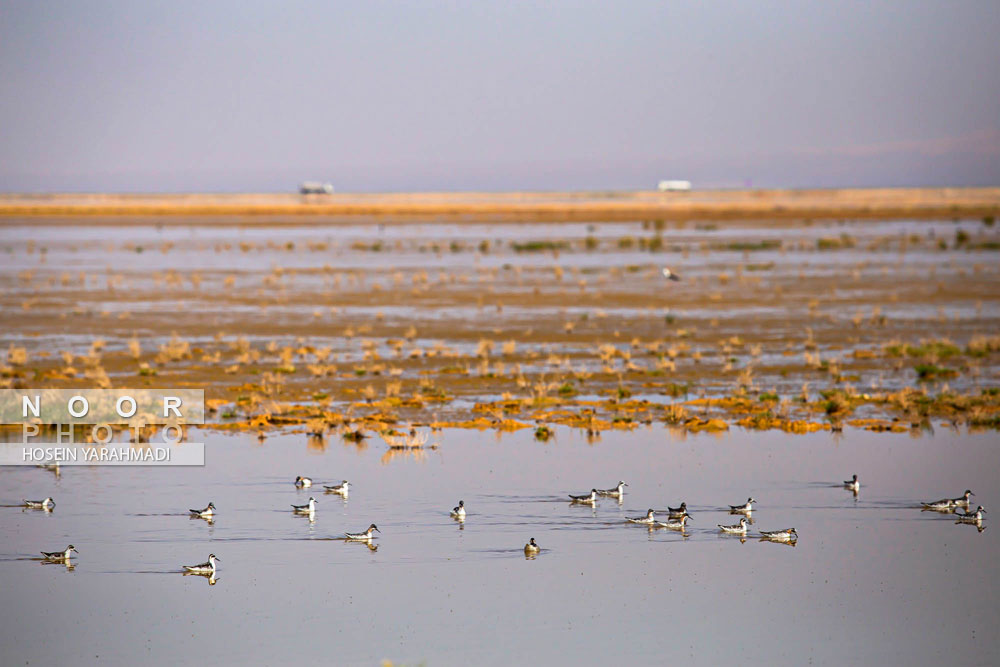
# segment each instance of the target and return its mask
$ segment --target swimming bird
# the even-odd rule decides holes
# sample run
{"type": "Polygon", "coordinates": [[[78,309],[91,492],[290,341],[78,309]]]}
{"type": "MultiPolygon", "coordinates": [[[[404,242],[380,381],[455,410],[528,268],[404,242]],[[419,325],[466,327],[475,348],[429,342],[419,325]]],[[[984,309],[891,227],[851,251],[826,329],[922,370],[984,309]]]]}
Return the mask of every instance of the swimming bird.
{"type": "Polygon", "coordinates": [[[959,523],[981,523],[983,519],[983,514],[987,513],[987,510],[980,505],[975,512],[967,512],[956,517],[959,523]]]}
{"type": "Polygon", "coordinates": [[[655,517],[655,513],[653,509],[649,509],[645,517],[626,518],[626,522],[641,524],[652,524],[656,523],[655,517]]]}
{"type": "Polygon", "coordinates": [[[668,279],[674,281],[679,281],[681,280],[680,276],[673,272],[671,269],[664,267],[662,270],[662,274],[668,279]]]}
{"type": "Polygon", "coordinates": [[[923,510],[946,511],[953,511],[957,508],[962,507],[968,508],[971,496],[975,495],[970,490],[966,490],[962,497],[951,499],[947,498],[931,502],[921,503],[923,510]]]}
{"type": "Polygon", "coordinates": [[[347,540],[362,541],[368,541],[372,539],[375,531],[381,532],[373,522],[367,530],[361,533],[355,533],[345,532],[347,540]]]}
{"type": "Polygon", "coordinates": [[[797,539],[797,533],[795,528],[790,528],[788,529],[773,531],[760,531],[762,539],[777,541],[792,541],[797,539]]]}
{"type": "Polygon", "coordinates": [[[304,505],[291,505],[294,513],[305,514],[313,514],[316,508],[317,502],[314,497],[310,497],[308,503],[304,505]]]}
{"type": "Polygon", "coordinates": [[[685,530],[687,520],[693,520],[687,513],[675,517],[671,517],[665,522],[655,522],[654,526],[658,527],[667,528],[673,530],[685,530]]]}
{"type": "Polygon", "coordinates": [[[744,505],[738,505],[736,506],[730,505],[730,513],[740,513],[747,514],[751,513],[753,508],[752,505],[757,501],[750,496],[747,501],[744,505]]]}
{"type": "Polygon", "coordinates": [[[209,574],[214,576],[216,571],[216,562],[222,560],[213,554],[209,554],[207,562],[196,565],[187,566],[183,566],[187,573],[198,574],[209,574]]]}
{"type": "Polygon", "coordinates": [[[308,488],[312,486],[312,480],[307,477],[297,476],[295,482],[295,486],[298,488],[308,488]]]}
{"type": "Polygon", "coordinates": [[[597,493],[602,496],[621,498],[624,494],[624,487],[629,485],[623,481],[619,481],[618,485],[614,488],[601,490],[598,490],[597,493]]]}
{"type": "Polygon", "coordinates": [[[530,556],[539,553],[540,547],[536,544],[535,540],[536,539],[532,537],[528,543],[524,546],[524,552],[526,556],[530,556]]]}
{"type": "Polygon", "coordinates": [[[462,520],[466,517],[466,511],[464,505],[464,500],[460,500],[459,504],[451,511],[451,517],[462,520]]]}
{"type": "Polygon", "coordinates": [[[679,507],[674,508],[668,506],[668,516],[671,518],[679,518],[683,516],[687,515],[687,509],[686,502],[682,502],[679,507]]]}
{"type": "Polygon", "coordinates": [[[595,504],[597,500],[597,491],[595,487],[588,495],[569,495],[572,503],[587,504],[595,504]]]}
{"type": "Polygon", "coordinates": [[[844,488],[850,490],[854,493],[857,494],[860,488],[860,485],[857,474],[854,474],[851,480],[844,481],[844,488]]]}
{"type": "Polygon", "coordinates": [[[347,480],[343,480],[342,483],[334,486],[325,486],[324,484],[325,493],[337,494],[346,497],[349,495],[349,483],[347,480]]]}
{"type": "Polygon", "coordinates": [[[23,506],[28,508],[50,510],[55,507],[55,503],[51,497],[47,497],[43,500],[23,500],[23,506]]]}
{"type": "Polygon", "coordinates": [[[79,553],[73,545],[69,545],[64,551],[50,552],[40,552],[46,560],[55,561],[69,561],[71,557],[71,552],[79,553]]]}
{"type": "Polygon", "coordinates": [[[739,524],[735,525],[723,525],[719,524],[718,526],[723,533],[728,534],[733,534],[746,535],[748,526],[746,518],[741,518],[739,524]]]}
{"type": "Polygon", "coordinates": [[[189,509],[189,513],[192,515],[203,518],[209,518],[213,516],[215,512],[215,507],[213,502],[209,502],[206,508],[200,510],[194,509],[189,509]]]}

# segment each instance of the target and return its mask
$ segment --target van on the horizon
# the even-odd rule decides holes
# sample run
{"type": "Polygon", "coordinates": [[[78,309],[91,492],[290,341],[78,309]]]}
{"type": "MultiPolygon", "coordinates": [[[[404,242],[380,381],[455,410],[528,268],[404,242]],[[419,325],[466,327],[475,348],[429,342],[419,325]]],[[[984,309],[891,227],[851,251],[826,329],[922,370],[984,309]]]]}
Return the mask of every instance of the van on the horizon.
{"type": "Polygon", "coordinates": [[[301,184],[299,188],[299,192],[304,195],[309,194],[331,194],[334,192],[334,188],[332,184],[315,181],[306,181],[301,184]]]}

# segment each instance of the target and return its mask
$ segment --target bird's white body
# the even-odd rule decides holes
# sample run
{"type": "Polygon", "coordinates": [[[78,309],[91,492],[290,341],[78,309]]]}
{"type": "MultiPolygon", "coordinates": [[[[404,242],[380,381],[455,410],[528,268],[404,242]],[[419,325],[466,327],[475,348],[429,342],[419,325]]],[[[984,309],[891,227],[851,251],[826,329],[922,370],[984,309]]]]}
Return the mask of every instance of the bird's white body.
{"type": "Polygon", "coordinates": [[[741,518],[740,523],[736,525],[717,525],[724,534],[731,534],[746,535],[748,527],[747,521],[745,518],[741,518]]]}
{"type": "Polygon", "coordinates": [[[597,493],[602,496],[612,497],[619,498],[623,497],[624,493],[624,487],[628,485],[624,481],[620,481],[615,488],[600,490],[599,489],[597,493]]]}
{"type": "Polygon", "coordinates": [[[656,524],[655,513],[653,509],[649,509],[645,517],[626,518],[627,522],[639,524],[656,524]]]}
{"type": "Polygon", "coordinates": [[[585,504],[595,504],[597,500],[597,493],[596,489],[592,489],[589,495],[582,495],[578,496],[574,495],[570,495],[571,501],[572,503],[585,504]]]}
{"type": "Polygon", "coordinates": [[[41,553],[45,559],[50,561],[69,562],[71,558],[71,552],[78,552],[73,545],[69,545],[64,551],[52,552],[41,552],[41,553]]]}
{"type": "Polygon", "coordinates": [[[766,539],[780,541],[791,541],[797,539],[797,534],[794,528],[775,531],[760,531],[762,537],[766,539]]]}
{"type": "Polygon", "coordinates": [[[356,541],[369,541],[373,539],[374,533],[376,531],[380,532],[374,524],[371,524],[365,532],[359,533],[354,533],[346,532],[345,535],[347,540],[356,541]]]}
{"type": "Polygon", "coordinates": [[[47,497],[43,500],[36,501],[34,500],[23,500],[23,506],[28,508],[50,510],[55,507],[55,503],[51,497],[47,497]]]}
{"type": "Polygon", "coordinates": [[[349,483],[347,480],[343,480],[341,484],[333,486],[324,486],[325,493],[337,494],[346,497],[349,495],[349,483]]]}
{"type": "Polygon", "coordinates": [[[189,509],[189,513],[195,516],[204,518],[208,518],[213,517],[215,512],[215,508],[214,503],[210,502],[205,508],[200,510],[194,509],[189,509]]]}
{"type": "Polygon", "coordinates": [[[730,513],[742,513],[747,514],[751,513],[753,509],[753,505],[756,501],[750,496],[745,504],[736,506],[730,505],[730,513]]]}
{"type": "Polygon", "coordinates": [[[466,510],[464,506],[464,500],[460,500],[460,504],[453,509],[450,514],[453,518],[464,520],[466,516],[466,510]]]}
{"type": "Polygon", "coordinates": [[[294,513],[303,514],[311,514],[315,513],[317,502],[313,497],[310,497],[308,503],[304,505],[292,505],[294,513]]]}
{"type": "Polygon", "coordinates": [[[295,486],[299,488],[308,488],[312,486],[312,480],[307,477],[298,476],[295,481],[295,486]]]}
{"type": "Polygon", "coordinates": [[[216,569],[216,561],[219,560],[214,554],[210,554],[207,562],[201,564],[188,566],[183,566],[188,573],[203,574],[210,574],[214,576],[216,569]]]}

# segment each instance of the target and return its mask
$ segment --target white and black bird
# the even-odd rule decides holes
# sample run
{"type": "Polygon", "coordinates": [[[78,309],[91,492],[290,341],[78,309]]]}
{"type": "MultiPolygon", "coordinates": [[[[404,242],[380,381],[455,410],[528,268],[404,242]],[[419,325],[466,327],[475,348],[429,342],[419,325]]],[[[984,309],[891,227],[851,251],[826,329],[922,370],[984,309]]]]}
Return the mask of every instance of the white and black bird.
{"type": "Polygon", "coordinates": [[[301,476],[297,476],[295,482],[295,486],[298,488],[307,488],[311,487],[313,482],[311,478],[301,476]]]}
{"type": "Polygon", "coordinates": [[[760,531],[761,538],[766,540],[788,542],[797,540],[797,533],[795,528],[772,531],[760,531]]]}
{"type": "Polygon", "coordinates": [[[458,506],[454,507],[450,514],[451,517],[457,519],[464,520],[466,516],[466,512],[464,504],[464,500],[460,500],[458,506]]]}
{"type": "Polygon", "coordinates": [[[623,481],[619,481],[616,487],[608,489],[598,490],[597,493],[602,496],[621,498],[624,494],[624,487],[629,485],[623,481]]]}
{"type": "Polygon", "coordinates": [[[47,497],[42,500],[23,500],[22,503],[24,507],[32,509],[52,510],[55,506],[54,500],[50,497],[47,497]]]}
{"type": "Polygon", "coordinates": [[[316,509],[317,502],[314,497],[310,497],[308,503],[303,505],[291,505],[294,513],[303,514],[313,514],[316,509]]]}
{"type": "Polygon", "coordinates": [[[742,505],[729,505],[730,513],[735,514],[735,513],[750,514],[753,509],[753,504],[757,502],[756,500],[749,496],[746,503],[742,505]]]}
{"type": "Polygon", "coordinates": [[[966,490],[962,497],[956,498],[947,498],[931,502],[921,503],[923,510],[929,510],[947,512],[952,512],[959,508],[968,508],[971,497],[975,495],[970,490],[966,490]]]}
{"type": "Polygon", "coordinates": [[[538,554],[541,548],[536,544],[535,540],[532,536],[529,541],[524,547],[524,552],[526,556],[532,556],[538,554]]]}
{"type": "Polygon", "coordinates": [[[679,275],[674,272],[669,268],[664,267],[662,270],[662,273],[664,277],[672,281],[680,281],[681,279],[679,275]]]}
{"type": "Polygon", "coordinates": [[[569,495],[572,503],[585,504],[595,504],[597,500],[597,491],[595,487],[589,494],[583,495],[569,495]]]}
{"type": "Polygon", "coordinates": [[[851,480],[847,480],[843,482],[844,488],[851,491],[855,494],[859,493],[860,487],[860,483],[857,474],[854,474],[851,480]]]}
{"type": "Polygon", "coordinates": [[[718,526],[722,533],[729,534],[736,534],[744,536],[747,534],[748,523],[746,518],[741,518],[739,524],[733,525],[725,525],[719,524],[718,526]]]}
{"type": "Polygon", "coordinates": [[[346,539],[353,541],[368,541],[372,540],[375,532],[381,532],[373,522],[367,530],[361,533],[355,533],[345,532],[346,539]]]}
{"type": "Polygon", "coordinates": [[[43,556],[45,560],[63,562],[69,562],[71,558],[71,553],[74,552],[79,553],[73,545],[69,545],[64,551],[48,552],[40,552],[43,556]]]}
{"type": "Polygon", "coordinates": [[[341,484],[330,486],[324,486],[325,493],[340,495],[346,497],[349,495],[349,484],[348,480],[343,480],[341,484]]]}
{"type": "Polygon", "coordinates": [[[216,571],[216,562],[221,560],[214,554],[209,554],[207,562],[195,565],[183,566],[186,573],[197,574],[209,574],[214,576],[216,571]]]}
{"type": "Polygon", "coordinates": [[[193,516],[204,518],[209,518],[213,517],[216,509],[213,502],[209,502],[207,506],[203,509],[189,509],[189,513],[193,516]]]}

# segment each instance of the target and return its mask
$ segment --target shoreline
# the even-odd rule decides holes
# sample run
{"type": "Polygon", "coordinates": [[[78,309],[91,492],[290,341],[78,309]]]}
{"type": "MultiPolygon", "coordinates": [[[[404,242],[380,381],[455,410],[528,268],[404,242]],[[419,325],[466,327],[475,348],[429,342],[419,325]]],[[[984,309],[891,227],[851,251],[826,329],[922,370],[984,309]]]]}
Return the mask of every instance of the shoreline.
{"type": "Polygon", "coordinates": [[[413,193],[337,193],[329,195],[257,194],[0,194],[0,224],[17,224],[17,217],[52,224],[75,222],[82,218],[150,217],[162,219],[199,218],[198,223],[232,224],[234,217],[242,220],[281,217],[320,222],[355,221],[362,219],[386,219],[466,221],[575,221],[687,220],[904,219],[980,218],[1000,215],[1000,187],[973,188],[900,188],[805,190],[728,190],[677,192],[635,191],[599,192],[413,193]]]}

